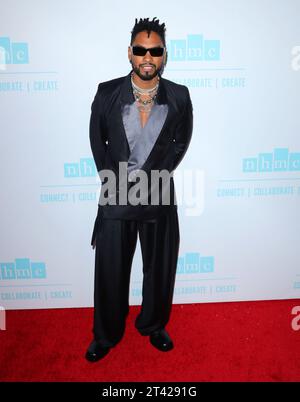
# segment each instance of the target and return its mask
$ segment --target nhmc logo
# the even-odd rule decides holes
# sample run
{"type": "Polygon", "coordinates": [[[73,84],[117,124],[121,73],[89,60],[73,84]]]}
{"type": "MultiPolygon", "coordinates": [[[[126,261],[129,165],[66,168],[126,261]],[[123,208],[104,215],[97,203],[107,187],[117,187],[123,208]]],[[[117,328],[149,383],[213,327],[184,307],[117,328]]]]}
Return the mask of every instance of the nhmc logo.
{"type": "Polygon", "coordinates": [[[185,256],[178,258],[177,269],[177,273],[180,274],[209,273],[214,272],[214,256],[202,256],[198,253],[186,253],[185,256]]]}
{"type": "Polygon", "coordinates": [[[300,171],[300,152],[289,152],[288,148],[275,148],[273,152],[269,153],[259,153],[257,157],[247,158],[243,159],[243,172],[267,172],[290,171],[300,171]]]}
{"type": "Polygon", "coordinates": [[[0,279],[4,280],[25,279],[42,279],[46,278],[46,267],[44,262],[30,262],[30,258],[18,258],[13,262],[0,262],[0,279]]]}
{"type": "Polygon", "coordinates": [[[0,37],[0,66],[4,66],[8,64],[29,64],[29,59],[28,44],[24,42],[11,42],[9,37],[0,37]]]}
{"type": "Polygon", "coordinates": [[[220,40],[214,40],[204,39],[203,35],[198,34],[196,35],[187,35],[187,39],[172,40],[168,43],[167,47],[168,53],[168,60],[173,61],[215,61],[220,60],[220,40]]]}
{"type": "Polygon", "coordinates": [[[64,177],[68,178],[85,177],[93,177],[97,176],[97,173],[96,166],[93,159],[91,158],[81,158],[79,162],[71,163],[65,163],[64,166],[64,177]]]}

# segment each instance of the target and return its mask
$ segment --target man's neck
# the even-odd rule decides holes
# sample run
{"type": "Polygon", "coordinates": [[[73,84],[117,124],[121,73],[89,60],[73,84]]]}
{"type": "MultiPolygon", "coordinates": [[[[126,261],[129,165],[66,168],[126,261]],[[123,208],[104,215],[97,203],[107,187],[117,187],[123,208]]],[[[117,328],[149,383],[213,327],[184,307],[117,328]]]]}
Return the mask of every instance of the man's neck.
{"type": "Polygon", "coordinates": [[[157,75],[151,80],[142,80],[134,71],[133,74],[133,82],[139,87],[145,89],[150,89],[154,87],[157,84],[158,80],[158,75],[157,75]]]}

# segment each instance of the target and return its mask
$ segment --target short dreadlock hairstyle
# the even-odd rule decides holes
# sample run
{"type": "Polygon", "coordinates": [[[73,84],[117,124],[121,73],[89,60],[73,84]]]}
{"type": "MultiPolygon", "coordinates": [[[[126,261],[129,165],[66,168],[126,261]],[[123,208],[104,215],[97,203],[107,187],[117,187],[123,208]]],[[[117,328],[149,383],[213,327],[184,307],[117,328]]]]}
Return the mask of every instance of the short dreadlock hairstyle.
{"type": "Polygon", "coordinates": [[[139,32],[146,31],[148,32],[148,38],[150,35],[150,31],[154,31],[155,32],[160,36],[164,46],[166,46],[165,37],[165,33],[166,29],[165,27],[165,23],[159,24],[159,19],[156,18],[158,17],[154,17],[150,22],[148,17],[143,19],[141,17],[138,23],[137,17],[135,20],[135,24],[131,32],[131,40],[130,44],[131,46],[136,36],[139,32]]]}

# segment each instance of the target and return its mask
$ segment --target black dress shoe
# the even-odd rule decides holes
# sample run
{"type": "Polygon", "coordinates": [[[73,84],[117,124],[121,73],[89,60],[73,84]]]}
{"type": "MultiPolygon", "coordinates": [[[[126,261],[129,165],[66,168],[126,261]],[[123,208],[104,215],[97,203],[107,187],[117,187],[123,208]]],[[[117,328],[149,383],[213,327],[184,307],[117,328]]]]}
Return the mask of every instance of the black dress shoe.
{"type": "Polygon", "coordinates": [[[89,346],[85,356],[86,359],[91,362],[95,362],[101,359],[107,355],[110,350],[110,348],[108,347],[103,347],[100,343],[95,340],[93,340],[89,346]]]}
{"type": "Polygon", "coordinates": [[[173,342],[168,334],[165,329],[161,329],[150,334],[150,340],[151,344],[159,350],[162,351],[168,351],[174,348],[173,342]]]}

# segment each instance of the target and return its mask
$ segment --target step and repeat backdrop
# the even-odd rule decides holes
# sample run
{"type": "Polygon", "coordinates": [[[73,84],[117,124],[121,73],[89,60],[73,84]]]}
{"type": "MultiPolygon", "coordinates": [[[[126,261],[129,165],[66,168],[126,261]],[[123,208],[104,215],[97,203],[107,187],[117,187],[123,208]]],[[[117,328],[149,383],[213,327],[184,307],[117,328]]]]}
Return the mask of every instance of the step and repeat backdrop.
{"type": "MultiPolygon", "coordinates": [[[[194,131],[188,152],[174,175],[177,194],[180,230],[181,235],[174,303],[191,303],[298,298],[300,294],[300,52],[300,0],[214,0],[174,2],[154,0],[150,2],[130,1],[28,0],[1,0],[0,25],[0,56],[1,180],[0,305],[7,309],[78,307],[93,305],[94,251],[90,244],[100,191],[100,183],[91,153],[88,132],[91,106],[99,82],[127,75],[131,68],[126,55],[135,18],[156,17],[166,24],[168,60],[163,77],[189,87],[194,111],[194,131]]],[[[130,305],[140,305],[142,298],[142,259],[139,241],[132,267],[130,290],[130,305]]]]}

